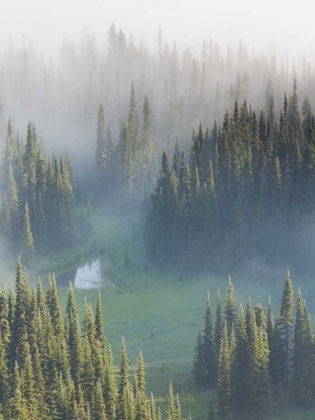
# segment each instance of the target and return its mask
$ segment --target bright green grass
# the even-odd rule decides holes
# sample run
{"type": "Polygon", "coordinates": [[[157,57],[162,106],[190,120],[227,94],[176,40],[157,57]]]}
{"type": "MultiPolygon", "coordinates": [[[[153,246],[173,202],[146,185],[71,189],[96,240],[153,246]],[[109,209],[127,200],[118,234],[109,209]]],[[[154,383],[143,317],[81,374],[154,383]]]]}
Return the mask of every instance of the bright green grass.
{"type": "MultiPolygon", "coordinates": [[[[104,265],[110,264],[103,274],[116,287],[104,286],[102,292],[103,311],[107,338],[113,349],[115,357],[115,365],[119,364],[120,345],[121,335],[125,336],[132,372],[135,367],[139,349],[142,349],[146,365],[147,392],[153,392],[164,412],[169,383],[171,379],[175,392],[180,393],[183,415],[187,417],[189,410],[194,419],[205,418],[208,412],[210,393],[196,388],[191,374],[195,343],[198,330],[203,328],[206,294],[208,288],[212,297],[212,306],[215,310],[217,288],[221,289],[222,301],[224,302],[228,271],[224,276],[183,274],[179,272],[154,268],[146,258],[142,240],[142,229],[137,215],[126,216],[110,210],[93,210],[92,221],[95,228],[92,237],[69,252],[41,259],[29,272],[29,278],[35,278],[39,274],[45,279],[49,271],[61,273],[77,267],[99,256],[104,265]],[[127,271],[124,267],[124,259],[127,251],[132,266],[127,271]]],[[[282,268],[280,274],[265,276],[247,273],[243,275],[231,273],[238,303],[246,304],[247,296],[251,296],[253,305],[260,301],[267,306],[269,294],[273,299],[273,309],[275,313],[279,305],[285,275],[282,268]]],[[[308,308],[313,314],[315,307],[315,292],[311,278],[296,277],[292,274],[295,289],[301,284],[303,293],[307,300],[308,308]]],[[[96,290],[80,291],[76,291],[77,306],[82,320],[85,297],[95,308],[96,290]]],[[[59,290],[61,302],[64,309],[68,290],[62,286],[59,290]]],[[[307,413],[298,413],[289,420],[310,419],[307,413]]]]}

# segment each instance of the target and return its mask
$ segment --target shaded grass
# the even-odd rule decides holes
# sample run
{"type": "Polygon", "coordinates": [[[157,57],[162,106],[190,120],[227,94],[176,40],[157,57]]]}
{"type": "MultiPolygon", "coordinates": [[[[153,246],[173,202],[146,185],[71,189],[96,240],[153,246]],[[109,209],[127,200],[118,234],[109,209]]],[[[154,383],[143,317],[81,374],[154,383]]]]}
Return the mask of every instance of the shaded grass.
{"type": "Polygon", "coordinates": [[[298,410],[296,411],[292,411],[294,412],[280,414],[277,416],[272,417],[271,420],[315,420],[315,412],[313,411],[302,410],[298,410]]]}

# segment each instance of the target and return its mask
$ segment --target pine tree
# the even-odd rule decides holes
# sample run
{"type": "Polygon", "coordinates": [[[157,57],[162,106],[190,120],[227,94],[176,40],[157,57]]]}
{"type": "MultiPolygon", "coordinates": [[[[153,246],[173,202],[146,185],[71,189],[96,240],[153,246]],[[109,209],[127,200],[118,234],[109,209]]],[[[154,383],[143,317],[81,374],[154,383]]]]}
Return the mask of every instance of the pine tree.
{"type": "Polygon", "coordinates": [[[94,406],[92,417],[93,420],[107,420],[106,413],[106,409],[104,400],[102,392],[102,389],[100,381],[98,381],[96,387],[96,393],[95,397],[94,406]]]}
{"type": "Polygon", "coordinates": [[[236,308],[234,292],[234,287],[231,280],[231,278],[229,275],[228,279],[227,294],[225,303],[225,307],[224,311],[225,317],[229,331],[231,330],[233,324],[235,323],[236,319],[236,308]]]}
{"type": "Polygon", "coordinates": [[[87,339],[90,346],[92,350],[92,352],[95,347],[96,343],[95,341],[96,339],[95,329],[95,325],[93,313],[91,304],[89,303],[85,300],[84,307],[83,331],[83,336],[87,339]]]}
{"type": "Polygon", "coordinates": [[[293,317],[293,310],[294,306],[293,295],[293,289],[292,282],[290,276],[290,272],[287,270],[285,282],[281,300],[280,311],[281,332],[283,336],[284,340],[284,344],[285,362],[283,368],[282,366],[283,371],[281,381],[285,392],[287,391],[289,376],[291,372],[292,343],[293,329],[294,322],[293,317]]]}
{"type": "Polygon", "coordinates": [[[30,219],[28,203],[26,202],[25,206],[24,219],[24,227],[23,236],[24,240],[23,240],[25,247],[26,252],[28,256],[35,250],[34,245],[33,235],[32,235],[30,219]]]}
{"type": "Polygon", "coordinates": [[[82,373],[83,353],[82,349],[81,334],[77,313],[74,291],[71,282],[68,291],[68,298],[66,308],[66,314],[68,323],[67,328],[67,344],[69,361],[70,369],[71,376],[76,388],[78,387],[82,373]]]}
{"type": "Polygon", "coordinates": [[[128,194],[132,194],[134,191],[134,181],[135,177],[134,168],[134,160],[132,152],[131,141],[129,132],[129,128],[127,122],[122,126],[120,138],[121,150],[121,160],[123,179],[123,185],[127,187],[128,194]]]}
{"type": "Polygon", "coordinates": [[[37,401],[35,389],[36,384],[35,386],[33,371],[32,363],[30,353],[26,359],[25,368],[23,372],[23,380],[21,388],[22,394],[26,401],[27,408],[30,416],[35,418],[38,414],[37,405],[37,401]]]}
{"type": "Polygon", "coordinates": [[[142,352],[140,349],[138,361],[137,372],[138,387],[139,391],[145,394],[145,376],[144,361],[142,353],[142,352]]]}
{"type": "Polygon", "coordinates": [[[18,258],[16,270],[16,286],[15,284],[16,299],[14,309],[14,318],[12,323],[11,332],[12,336],[10,350],[10,365],[11,371],[18,366],[22,370],[24,370],[26,365],[26,360],[30,351],[27,332],[27,314],[30,300],[29,291],[27,280],[22,271],[22,266],[18,258]]]}
{"type": "Polygon", "coordinates": [[[208,291],[206,303],[206,311],[204,323],[203,340],[203,354],[204,358],[205,378],[205,383],[212,388],[214,388],[217,382],[216,375],[215,350],[215,346],[213,334],[213,326],[211,317],[210,296],[209,291],[208,291]]]}
{"type": "Polygon", "coordinates": [[[9,195],[9,203],[11,210],[11,232],[13,241],[16,240],[18,234],[19,228],[19,200],[18,189],[16,181],[14,177],[11,163],[10,162],[9,171],[8,181],[9,195]]]}
{"type": "Polygon", "coordinates": [[[261,327],[255,327],[254,360],[253,380],[254,384],[254,419],[261,420],[267,418],[270,411],[270,387],[271,381],[269,371],[269,358],[268,337],[266,331],[261,327]]]}
{"type": "Polygon", "coordinates": [[[101,345],[103,360],[104,364],[105,363],[106,357],[106,340],[104,328],[103,314],[102,307],[101,294],[99,290],[98,291],[97,300],[95,314],[95,318],[94,323],[95,327],[95,339],[98,340],[101,345]]]}
{"type": "Polygon", "coordinates": [[[300,288],[298,290],[297,297],[296,314],[295,325],[294,329],[293,368],[292,382],[294,389],[294,394],[297,405],[301,406],[308,403],[310,383],[310,375],[314,368],[313,363],[314,356],[312,356],[312,341],[310,322],[300,288]]]}
{"type": "Polygon", "coordinates": [[[27,137],[24,156],[23,155],[24,172],[26,179],[26,196],[30,206],[30,212],[32,218],[36,197],[36,171],[37,149],[37,138],[34,123],[30,122],[29,121],[27,129],[27,137]]]}
{"type": "Polygon", "coordinates": [[[0,334],[0,404],[3,404],[7,399],[9,395],[9,375],[7,363],[6,350],[6,349],[2,338],[0,334]]]}
{"type": "Polygon", "coordinates": [[[175,401],[173,389],[173,387],[171,381],[169,387],[168,402],[167,411],[168,415],[168,419],[175,420],[176,412],[175,405],[175,401]]]}
{"type": "Polygon", "coordinates": [[[80,385],[84,396],[84,400],[90,404],[91,404],[94,393],[95,383],[96,383],[95,372],[93,364],[91,347],[87,336],[84,341],[83,351],[82,364],[82,369],[80,381],[80,385]]]}
{"type": "Polygon", "coordinates": [[[114,374],[113,359],[111,348],[109,346],[108,355],[106,362],[105,370],[104,389],[104,398],[106,405],[106,411],[108,420],[115,420],[116,416],[117,391],[116,382],[114,374]]]}
{"type": "Polygon", "coordinates": [[[177,177],[181,176],[180,175],[181,161],[181,156],[180,145],[178,137],[176,136],[174,153],[173,160],[173,170],[174,170],[177,177]]]}
{"type": "Polygon", "coordinates": [[[65,334],[60,303],[57,289],[56,278],[54,274],[48,276],[48,285],[46,297],[46,302],[49,312],[51,320],[52,328],[58,344],[58,370],[65,376],[68,369],[69,368],[67,355],[66,350],[65,334]]]}
{"type": "Polygon", "coordinates": [[[157,420],[157,416],[155,404],[153,395],[151,392],[151,396],[149,404],[149,410],[150,416],[148,417],[152,420],[157,420]]]}
{"type": "Polygon", "coordinates": [[[142,140],[142,133],[137,111],[137,105],[135,95],[134,84],[132,83],[130,100],[129,104],[128,127],[128,133],[130,137],[130,149],[132,160],[134,163],[134,170],[135,182],[137,186],[140,181],[142,174],[143,157],[142,140]]]}
{"type": "Polygon", "coordinates": [[[220,347],[218,363],[218,415],[221,420],[229,420],[231,417],[230,393],[231,391],[231,369],[230,358],[231,358],[229,346],[228,335],[228,331],[226,322],[225,322],[222,333],[221,345],[220,347]]]}
{"type": "Polygon", "coordinates": [[[129,385],[128,373],[129,369],[129,363],[127,353],[126,351],[125,340],[123,336],[122,339],[121,360],[120,371],[120,377],[119,394],[120,398],[123,396],[124,388],[127,388],[129,385]]]}
{"type": "Polygon", "coordinates": [[[215,323],[214,339],[217,357],[218,358],[220,350],[221,344],[221,340],[223,325],[222,315],[221,302],[221,298],[220,289],[218,289],[217,296],[216,318],[215,323]]]}
{"type": "Polygon", "coordinates": [[[234,418],[240,418],[244,415],[244,411],[248,412],[249,418],[252,418],[252,406],[253,402],[252,397],[252,379],[251,362],[252,360],[250,351],[252,350],[249,344],[249,339],[247,334],[248,326],[245,319],[243,308],[241,306],[238,321],[238,327],[237,329],[235,355],[231,369],[231,405],[234,418]]]}
{"type": "Polygon", "coordinates": [[[17,364],[16,364],[14,369],[13,378],[12,397],[9,399],[7,404],[6,404],[8,412],[8,418],[18,420],[27,420],[30,418],[25,399],[21,392],[21,381],[19,371],[17,364]]]}
{"type": "Polygon", "coordinates": [[[145,95],[144,103],[143,108],[143,140],[142,144],[143,152],[143,178],[144,186],[150,190],[154,187],[156,180],[158,169],[156,151],[154,142],[152,138],[152,113],[149,101],[147,95],[145,95]]]}
{"type": "Polygon", "coordinates": [[[96,145],[95,163],[96,173],[96,178],[98,189],[100,192],[104,186],[103,184],[104,180],[103,174],[104,168],[102,164],[102,158],[105,147],[106,137],[106,126],[105,121],[103,104],[101,103],[98,108],[97,128],[96,145]]]}

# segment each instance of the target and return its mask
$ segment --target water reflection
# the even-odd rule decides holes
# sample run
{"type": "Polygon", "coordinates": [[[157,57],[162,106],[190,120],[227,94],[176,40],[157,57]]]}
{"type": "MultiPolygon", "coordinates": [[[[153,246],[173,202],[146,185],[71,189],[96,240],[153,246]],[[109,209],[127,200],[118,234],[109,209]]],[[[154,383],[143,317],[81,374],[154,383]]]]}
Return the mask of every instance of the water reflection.
{"type": "Polygon", "coordinates": [[[74,281],[74,287],[78,289],[96,289],[100,287],[102,281],[101,272],[100,260],[98,259],[90,263],[88,263],[81,267],[77,269],[74,281]]]}
{"type": "Polygon", "coordinates": [[[87,263],[76,270],[72,270],[66,273],[64,273],[58,276],[58,284],[62,286],[68,286],[70,281],[72,281],[75,288],[78,289],[99,289],[102,285],[104,283],[104,279],[102,279],[101,270],[101,264],[99,258],[90,263],[87,263]]]}

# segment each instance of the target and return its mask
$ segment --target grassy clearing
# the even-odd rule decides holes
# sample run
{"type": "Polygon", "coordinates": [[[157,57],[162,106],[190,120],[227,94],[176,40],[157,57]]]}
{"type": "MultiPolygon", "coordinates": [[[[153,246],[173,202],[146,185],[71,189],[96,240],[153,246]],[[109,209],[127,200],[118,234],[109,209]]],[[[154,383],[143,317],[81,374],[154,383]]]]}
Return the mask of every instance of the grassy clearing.
{"type": "MultiPolygon", "coordinates": [[[[96,210],[92,211],[92,221],[95,228],[92,237],[69,252],[43,258],[29,270],[29,277],[33,279],[40,274],[45,279],[48,272],[63,273],[99,257],[104,266],[109,264],[103,274],[115,287],[103,286],[102,297],[106,335],[116,357],[115,363],[119,365],[120,343],[121,335],[125,336],[131,366],[134,370],[139,350],[142,349],[146,364],[147,390],[154,393],[162,410],[166,408],[165,401],[170,379],[173,383],[174,391],[180,393],[183,415],[187,416],[189,410],[194,419],[205,418],[208,411],[210,394],[195,387],[191,372],[195,343],[198,330],[203,328],[206,292],[209,288],[212,298],[212,307],[215,308],[217,288],[221,289],[222,298],[224,302],[228,271],[224,276],[183,274],[175,270],[155,269],[146,259],[141,239],[142,229],[137,215],[126,216],[110,210],[96,210]],[[124,268],[124,259],[127,252],[131,265],[129,269],[124,268]]],[[[284,267],[266,271],[261,265],[254,263],[242,274],[231,273],[235,289],[237,301],[246,304],[247,296],[251,296],[253,304],[260,302],[267,305],[269,295],[273,296],[273,309],[275,313],[279,305],[284,279],[284,267]]],[[[295,290],[300,283],[310,311],[315,313],[315,292],[311,278],[298,277],[292,273],[295,290]]],[[[96,290],[77,290],[76,295],[78,309],[82,320],[84,302],[86,297],[95,306],[96,290]]],[[[313,413],[293,413],[289,420],[306,420],[315,418],[313,413]]],[[[67,288],[59,287],[62,306],[65,307],[67,288]]],[[[15,263],[12,262],[11,272],[14,278],[15,263]]]]}

